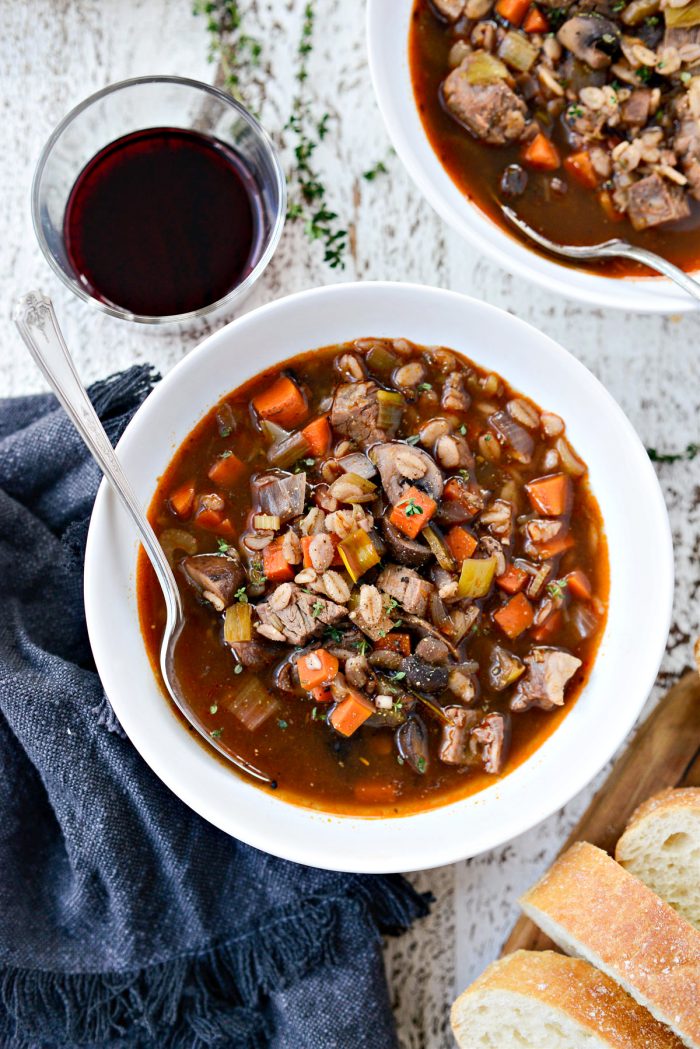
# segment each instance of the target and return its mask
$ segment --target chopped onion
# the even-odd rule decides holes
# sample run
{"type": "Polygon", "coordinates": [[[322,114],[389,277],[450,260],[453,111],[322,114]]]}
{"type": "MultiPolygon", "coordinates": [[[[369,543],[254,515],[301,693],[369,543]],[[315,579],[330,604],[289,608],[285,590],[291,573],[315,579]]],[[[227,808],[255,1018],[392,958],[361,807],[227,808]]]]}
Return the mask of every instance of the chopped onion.
{"type": "Polygon", "coordinates": [[[584,605],[576,602],[571,607],[568,613],[569,619],[574,629],[579,637],[584,640],[591,636],[595,631],[598,625],[598,619],[590,609],[584,605]]]}
{"type": "Polygon", "coordinates": [[[226,610],[224,625],[224,639],[229,644],[252,641],[252,606],[248,603],[239,602],[232,605],[226,610]]]}
{"type": "Polygon", "coordinates": [[[426,541],[441,568],[447,571],[453,571],[456,567],[454,559],[450,553],[441,535],[433,525],[429,524],[422,530],[421,534],[426,541]]]}
{"type": "Polygon", "coordinates": [[[352,453],[337,460],[344,473],[353,473],[365,479],[369,479],[376,474],[376,468],[366,455],[362,453],[352,453]]]}
{"type": "Polygon", "coordinates": [[[534,442],[532,436],[505,411],[499,411],[489,417],[488,421],[490,426],[496,433],[508,446],[514,458],[525,465],[531,462],[534,449],[534,442]]]}
{"type": "Polygon", "coordinates": [[[236,695],[227,705],[229,711],[250,731],[255,731],[281,708],[279,702],[259,680],[256,676],[249,674],[243,676],[236,695]]]}
{"type": "Polygon", "coordinates": [[[306,490],[306,472],[279,477],[266,475],[255,479],[252,485],[254,502],[261,513],[279,517],[281,524],[303,513],[306,490]]]}
{"type": "Polygon", "coordinates": [[[380,562],[380,556],[372,540],[366,531],[362,529],[357,529],[338,545],[338,551],[344,564],[354,583],[366,572],[380,562]]]}
{"type": "Polygon", "coordinates": [[[260,428],[265,438],[272,444],[280,443],[290,436],[290,432],[277,424],[266,419],[260,420],[260,428]]]}
{"type": "Polygon", "coordinates": [[[159,535],[159,543],[172,567],[175,562],[175,553],[180,552],[186,555],[191,555],[197,553],[197,541],[192,534],[182,529],[166,529],[159,535]]]}
{"type": "Polygon", "coordinates": [[[304,433],[300,431],[289,435],[284,439],[271,445],[267,451],[267,458],[272,465],[282,468],[287,468],[308,454],[310,450],[310,445],[304,433]]]}

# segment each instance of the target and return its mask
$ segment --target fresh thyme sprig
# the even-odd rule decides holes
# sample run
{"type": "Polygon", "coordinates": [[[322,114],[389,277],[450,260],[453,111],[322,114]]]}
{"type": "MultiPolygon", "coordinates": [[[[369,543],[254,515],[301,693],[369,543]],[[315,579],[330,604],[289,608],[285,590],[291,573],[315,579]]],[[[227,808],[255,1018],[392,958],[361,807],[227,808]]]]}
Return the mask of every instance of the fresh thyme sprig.
{"type": "Polygon", "coordinates": [[[294,137],[294,154],[296,165],[290,176],[288,218],[293,221],[303,220],[306,234],[312,240],[320,240],[324,248],[324,259],[331,268],[344,268],[348,239],[347,231],[338,220],[338,214],[328,206],[326,188],[312,162],[315,151],[328,132],[329,114],[325,114],[318,120],[314,118],[305,88],[309,73],[308,62],[313,46],[315,14],[313,4],[309,2],[305,6],[301,34],[297,52],[299,65],[296,76],[298,87],[292,105],[292,111],[286,128],[294,137]]]}
{"type": "Polygon", "coordinates": [[[259,64],[262,50],[260,42],[254,37],[242,31],[242,14],[238,0],[194,0],[193,14],[206,16],[207,22],[207,30],[209,34],[209,61],[218,63],[223,86],[236,98],[242,100],[241,77],[259,64]]]}

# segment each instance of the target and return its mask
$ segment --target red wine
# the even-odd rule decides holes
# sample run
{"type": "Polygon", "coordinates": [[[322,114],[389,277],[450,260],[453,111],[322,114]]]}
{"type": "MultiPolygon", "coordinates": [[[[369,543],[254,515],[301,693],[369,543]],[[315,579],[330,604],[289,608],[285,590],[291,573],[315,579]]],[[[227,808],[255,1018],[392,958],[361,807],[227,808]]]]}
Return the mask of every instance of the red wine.
{"type": "Polygon", "coordinates": [[[141,315],[164,316],[191,311],[218,301],[243,280],[259,259],[262,240],[262,203],[254,178],[239,155],[222,141],[191,131],[167,128],[154,128],[132,133],[109,144],[86,165],[73,186],[64,217],[64,239],[68,256],[76,275],[94,298],[141,315]]]}

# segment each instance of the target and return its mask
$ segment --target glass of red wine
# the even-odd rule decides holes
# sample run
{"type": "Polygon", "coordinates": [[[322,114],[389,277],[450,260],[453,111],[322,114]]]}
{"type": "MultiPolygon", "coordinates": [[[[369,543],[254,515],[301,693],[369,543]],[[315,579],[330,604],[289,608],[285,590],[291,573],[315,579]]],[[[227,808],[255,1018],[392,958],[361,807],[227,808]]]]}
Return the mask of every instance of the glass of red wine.
{"type": "Polygon", "coordinates": [[[153,76],[128,80],[105,88],[74,108],[55,130],[40,156],[32,187],[32,214],[35,231],[45,256],[62,281],[78,295],[112,316],[151,325],[182,324],[219,312],[229,312],[239,305],[267,266],[281,237],[286,208],[286,186],[279,158],[268,135],[255,118],[230,95],[204,83],[172,76],[153,76]]]}

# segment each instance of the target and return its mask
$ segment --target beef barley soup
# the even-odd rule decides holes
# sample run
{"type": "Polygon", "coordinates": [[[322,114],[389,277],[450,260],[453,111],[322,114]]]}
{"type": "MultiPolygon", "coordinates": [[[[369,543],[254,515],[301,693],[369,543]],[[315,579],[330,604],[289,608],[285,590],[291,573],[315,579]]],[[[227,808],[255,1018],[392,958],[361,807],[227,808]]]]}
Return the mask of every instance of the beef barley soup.
{"type": "MultiPolygon", "coordinates": [[[[564,421],[509,388],[506,381],[447,349],[414,345],[406,341],[366,338],[300,355],[255,377],[212,409],[181,446],[160,482],[148,514],[182,587],[186,618],[175,667],[185,698],[216,740],[269,776],[284,799],[327,811],[358,815],[404,814],[440,805],[484,788],[530,755],[560,723],[588,678],[607,615],[608,565],[603,523],[582,462],[567,440],[564,421]]],[[[164,605],[151,567],[142,551],[137,579],[141,625],[155,672],[164,624],[164,605]]]]}
{"type": "MultiPolygon", "coordinates": [[[[590,244],[618,236],[658,253],[690,272],[700,266],[700,0],[414,0],[409,46],[411,74],[417,106],[428,138],[449,175],[464,193],[509,232],[499,206],[509,204],[529,224],[557,243],[590,244]]],[[[618,259],[581,264],[609,276],[649,273],[636,263],[618,259]]]]}

